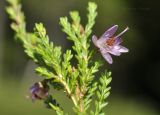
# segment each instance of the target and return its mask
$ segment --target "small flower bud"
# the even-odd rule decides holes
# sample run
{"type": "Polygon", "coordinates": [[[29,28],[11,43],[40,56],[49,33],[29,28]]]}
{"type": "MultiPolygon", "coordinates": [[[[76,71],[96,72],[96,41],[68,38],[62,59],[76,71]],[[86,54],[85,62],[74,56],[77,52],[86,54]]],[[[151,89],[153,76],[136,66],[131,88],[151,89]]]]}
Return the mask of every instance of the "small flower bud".
{"type": "Polygon", "coordinates": [[[33,101],[37,99],[41,100],[46,98],[49,94],[48,92],[49,90],[49,86],[45,83],[47,82],[42,82],[44,81],[36,83],[30,88],[31,98],[33,101]]]}

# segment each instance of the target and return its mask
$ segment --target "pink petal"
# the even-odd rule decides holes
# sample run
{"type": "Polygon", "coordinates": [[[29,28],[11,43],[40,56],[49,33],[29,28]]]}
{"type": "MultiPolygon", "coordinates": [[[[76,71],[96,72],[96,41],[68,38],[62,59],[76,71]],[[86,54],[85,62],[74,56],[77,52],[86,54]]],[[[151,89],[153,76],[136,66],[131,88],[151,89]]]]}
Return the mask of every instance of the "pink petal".
{"type": "Polygon", "coordinates": [[[113,48],[117,50],[120,50],[121,46],[119,45],[114,45],[113,48]]]}
{"type": "Polygon", "coordinates": [[[101,36],[101,38],[112,37],[114,35],[118,28],[118,25],[115,25],[111,27],[101,36]]]}
{"type": "Polygon", "coordinates": [[[108,51],[109,53],[116,56],[120,56],[121,55],[121,51],[120,53],[119,49],[117,49],[113,47],[114,48],[112,48],[109,50],[108,51]]]}
{"type": "Polygon", "coordinates": [[[102,55],[106,61],[110,64],[114,63],[113,62],[112,58],[109,53],[105,53],[101,52],[102,55]]]}
{"type": "Polygon", "coordinates": [[[94,34],[92,37],[92,41],[94,44],[94,45],[98,47],[97,44],[97,38],[94,34]]]}
{"type": "Polygon", "coordinates": [[[119,47],[119,52],[124,53],[130,52],[129,51],[129,49],[120,45],[115,46],[118,47],[119,47]]]}
{"type": "Polygon", "coordinates": [[[116,42],[113,44],[118,45],[121,43],[122,43],[122,39],[120,38],[116,38],[115,41],[116,42]]]}
{"type": "Polygon", "coordinates": [[[101,43],[105,42],[108,38],[112,37],[117,30],[118,29],[118,25],[115,25],[110,28],[102,35],[98,41],[101,43]]]}

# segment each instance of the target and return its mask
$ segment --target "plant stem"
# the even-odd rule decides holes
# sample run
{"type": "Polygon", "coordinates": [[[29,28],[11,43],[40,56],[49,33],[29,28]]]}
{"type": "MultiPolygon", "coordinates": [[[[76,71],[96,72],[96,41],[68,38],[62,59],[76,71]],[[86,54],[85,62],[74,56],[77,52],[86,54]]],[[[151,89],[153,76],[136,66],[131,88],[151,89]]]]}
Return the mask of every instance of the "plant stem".
{"type": "Polygon", "coordinates": [[[68,95],[69,95],[73,102],[76,107],[78,106],[77,101],[77,100],[73,94],[72,94],[70,89],[67,83],[62,79],[63,77],[60,73],[59,77],[55,77],[60,79],[57,79],[62,83],[65,88],[66,91],[68,95]]]}

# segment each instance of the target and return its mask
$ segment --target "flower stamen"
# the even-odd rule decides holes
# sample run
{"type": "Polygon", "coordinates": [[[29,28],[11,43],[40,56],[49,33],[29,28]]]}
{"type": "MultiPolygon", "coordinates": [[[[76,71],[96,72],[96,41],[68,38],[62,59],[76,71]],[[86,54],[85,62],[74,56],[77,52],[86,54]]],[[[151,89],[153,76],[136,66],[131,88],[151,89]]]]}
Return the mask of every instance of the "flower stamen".
{"type": "Polygon", "coordinates": [[[116,38],[118,38],[119,37],[127,31],[129,30],[129,27],[126,27],[122,32],[115,37],[116,38]]]}
{"type": "Polygon", "coordinates": [[[106,40],[106,45],[111,46],[113,46],[115,42],[115,38],[113,37],[110,38],[106,40]]]}

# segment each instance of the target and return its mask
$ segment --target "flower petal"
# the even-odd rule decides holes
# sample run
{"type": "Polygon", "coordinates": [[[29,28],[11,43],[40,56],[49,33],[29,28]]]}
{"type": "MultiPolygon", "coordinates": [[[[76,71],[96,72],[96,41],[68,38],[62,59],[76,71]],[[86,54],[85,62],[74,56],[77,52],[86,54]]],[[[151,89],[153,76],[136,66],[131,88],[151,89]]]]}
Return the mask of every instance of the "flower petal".
{"type": "Polygon", "coordinates": [[[118,37],[118,38],[115,39],[114,45],[120,45],[118,44],[122,43],[122,39],[118,37]]]}
{"type": "Polygon", "coordinates": [[[106,31],[100,38],[99,40],[98,38],[98,44],[102,44],[102,43],[106,42],[107,39],[113,36],[117,29],[118,29],[118,25],[115,25],[113,26],[106,31]]]}
{"type": "Polygon", "coordinates": [[[119,51],[123,53],[125,53],[129,52],[129,49],[120,45],[119,44],[120,48],[119,51]]]}
{"type": "Polygon", "coordinates": [[[94,45],[98,47],[97,44],[97,38],[94,34],[92,37],[92,41],[94,44],[94,45]]]}
{"type": "Polygon", "coordinates": [[[118,27],[118,25],[115,25],[113,26],[106,31],[100,38],[100,40],[99,38],[97,44],[101,45],[102,44],[105,42],[106,42],[107,39],[113,36],[113,35],[116,31],[118,27]]]}
{"type": "Polygon", "coordinates": [[[122,53],[118,50],[120,49],[116,49],[115,46],[109,50],[108,51],[109,53],[116,56],[120,56],[121,54],[122,53]]]}
{"type": "Polygon", "coordinates": [[[113,62],[112,58],[110,54],[106,52],[107,53],[101,52],[102,55],[106,61],[110,64],[114,63],[113,62]]]}
{"type": "Polygon", "coordinates": [[[32,96],[30,96],[32,100],[33,101],[37,99],[41,100],[42,99],[46,98],[49,94],[48,92],[49,90],[49,86],[48,85],[41,82],[37,82],[39,83],[35,83],[30,89],[30,95],[32,96]]]}
{"type": "Polygon", "coordinates": [[[113,26],[106,31],[101,37],[101,38],[105,38],[112,37],[117,30],[118,29],[118,25],[115,25],[113,26]]]}

